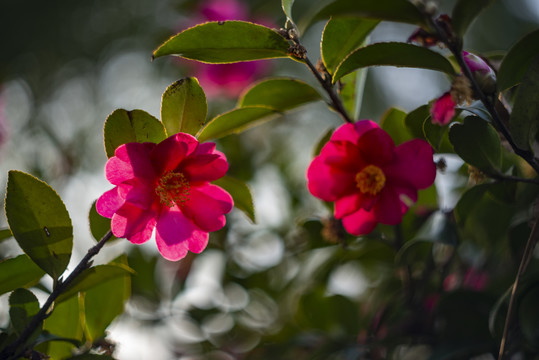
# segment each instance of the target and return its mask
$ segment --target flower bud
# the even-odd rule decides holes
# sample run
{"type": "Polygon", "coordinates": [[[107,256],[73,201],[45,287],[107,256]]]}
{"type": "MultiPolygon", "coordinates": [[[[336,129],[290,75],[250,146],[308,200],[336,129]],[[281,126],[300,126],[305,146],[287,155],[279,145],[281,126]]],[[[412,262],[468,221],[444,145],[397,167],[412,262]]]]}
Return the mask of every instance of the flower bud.
{"type": "Polygon", "coordinates": [[[463,51],[462,53],[465,62],[469,68],[472,73],[475,80],[483,92],[487,94],[493,94],[496,90],[496,75],[494,71],[484,60],[477,56],[473,54],[463,51]]]}

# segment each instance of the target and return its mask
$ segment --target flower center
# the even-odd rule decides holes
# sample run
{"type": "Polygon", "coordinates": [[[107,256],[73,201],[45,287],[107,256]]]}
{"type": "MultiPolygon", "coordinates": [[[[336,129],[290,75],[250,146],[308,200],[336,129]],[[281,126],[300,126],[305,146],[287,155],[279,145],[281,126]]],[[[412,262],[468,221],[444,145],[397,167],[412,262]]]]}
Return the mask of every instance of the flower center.
{"type": "Polygon", "coordinates": [[[362,169],[359,173],[357,173],[355,178],[357,187],[362,193],[366,194],[375,195],[379,193],[383,188],[386,182],[386,178],[382,170],[378,167],[374,165],[368,165],[362,169]]]}
{"type": "Polygon", "coordinates": [[[175,204],[179,206],[190,200],[190,185],[185,176],[181,173],[171,171],[166,173],[160,178],[156,187],[155,192],[160,199],[161,204],[171,207],[173,207],[175,204]]]}

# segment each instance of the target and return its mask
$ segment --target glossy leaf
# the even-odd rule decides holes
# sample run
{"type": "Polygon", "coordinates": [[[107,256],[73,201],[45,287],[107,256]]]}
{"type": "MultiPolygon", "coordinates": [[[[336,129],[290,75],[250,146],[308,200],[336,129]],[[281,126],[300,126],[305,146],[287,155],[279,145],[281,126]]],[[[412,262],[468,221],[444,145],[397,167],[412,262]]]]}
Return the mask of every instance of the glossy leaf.
{"type": "Polygon", "coordinates": [[[380,121],[380,125],[391,137],[396,145],[400,145],[402,143],[412,139],[412,135],[410,134],[405,126],[404,120],[405,120],[407,114],[403,111],[399,109],[395,108],[391,108],[385,112],[380,121]]]}
{"type": "Polygon", "coordinates": [[[234,206],[243,211],[252,222],[255,222],[255,212],[254,205],[250,189],[246,183],[240,180],[233,178],[229,176],[225,176],[213,182],[213,184],[217,185],[229,192],[232,197],[234,201],[234,206]]]}
{"type": "Polygon", "coordinates": [[[339,63],[343,60],[353,51],[365,43],[367,37],[375,27],[379,24],[380,20],[376,20],[361,18],[332,18],[327,23],[323,32],[321,46],[321,52],[323,63],[330,74],[332,74],[339,63]]]}
{"type": "Polygon", "coordinates": [[[299,80],[291,78],[276,78],[274,79],[264,80],[253,85],[242,95],[237,107],[261,106],[270,108],[274,110],[282,112],[310,102],[321,100],[322,98],[316,90],[308,84],[299,80]]]}
{"type": "Polygon", "coordinates": [[[279,112],[271,108],[258,106],[250,106],[232,110],[223,114],[219,115],[207,123],[199,132],[197,136],[199,141],[201,142],[226,136],[235,133],[239,133],[259,124],[263,121],[269,120],[279,115],[279,112]]]}
{"type": "Polygon", "coordinates": [[[162,96],[161,107],[161,119],[169,136],[181,132],[195,135],[205,123],[207,114],[207,102],[205,94],[197,79],[188,77],[175,82],[166,89],[162,96]]]}
{"type": "Polygon", "coordinates": [[[156,118],[144,111],[138,110],[127,111],[123,109],[117,109],[107,117],[104,127],[104,140],[106,153],[109,158],[114,156],[114,152],[117,147],[123,144],[133,142],[151,142],[158,143],[166,138],[166,133],[163,124],[156,118]]]}
{"type": "MultiPolygon", "coordinates": [[[[124,311],[124,306],[131,293],[131,280],[130,273],[127,272],[122,275],[102,282],[87,290],[83,296],[85,317],[85,335],[91,342],[104,335],[106,329],[114,319],[124,311]]],[[[120,264],[127,266],[127,257],[124,255],[109,264],[109,265],[120,264]]]]}
{"type": "Polygon", "coordinates": [[[453,9],[452,15],[451,17],[453,30],[461,37],[465,34],[466,31],[469,26],[481,11],[483,10],[493,2],[493,0],[475,0],[471,1],[467,0],[458,0],[453,9]]]}
{"type": "Polygon", "coordinates": [[[292,20],[292,5],[293,7],[294,0],[281,0],[281,5],[284,13],[289,20],[292,20]]]}
{"type": "Polygon", "coordinates": [[[532,141],[534,141],[538,130],[539,114],[539,54],[536,59],[532,64],[526,73],[517,91],[513,108],[510,118],[510,128],[513,139],[517,146],[524,150],[530,150],[532,141]]]}
{"type": "MultiPolygon", "coordinates": [[[[72,351],[77,347],[77,341],[83,341],[83,334],[80,316],[79,301],[78,297],[73,297],[65,301],[55,305],[54,310],[49,317],[46,318],[43,325],[43,329],[58,337],[57,339],[53,338],[54,341],[47,341],[45,344],[41,345],[49,356],[54,359],[63,359],[72,355],[72,351]]],[[[106,304],[103,308],[107,308],[106,304]]]]}
{"type": "Polygon", "coordinates": [[[539,30],[535,30],[522,38],[514,45],[511,48],[503,59],[497,75],[497,86],[499,91],[503,91],[521,82],[527,70],[539,53],[539,30]]]}
{"type": "Polygon", "coordinates": [[[449,131],[449,138],[453,146],[455,151],[463,160],[479,169],[488,173],[497,171],[501,164],[501,146],[499,137],[495,129],[479,117],[471,116],[465,118],[463,124],[454,124],[449,131]]]}
{"type": "Polygon", "coordinates": [[[454,209],[455,217],[459,224],[464,224],[469,215],[473,212],[476,206],[480,202],[488,188],[488,184],[479,184],[465,191],[461,196],[454,209]]]}
{"type": "Polygon", "coordinates": [[[426,139],[431,145],[435,150],[439,151],[445,134],[446,134],[447,126],[441,126],[432,122],[432,118],[429,113],[429,117],[423,122],[423,132],[426,139]]]}
{"type": "Polygon", "coordinates": [[[10,307],[9,311],[11,322],[16,333],[20,335],[32,318],[34,316],[39,312],[40,308],[39,303],[35,295],[27,289],[19,288],[12,292],[9,298],[9,303],[10,307]]]}
{"type": "Polygon", "coordinates": [[[372,19],[400,22],[418,25],[426,25],[424,16],[421,13],[412,3],[406,0],[383,0],[369,1],[347,0],[336,0],[326,6],[317,13],[313,17],[303,24],[302,28],[306,28],[313,24],[314,22],[332,17],[345,16],[355,16],[372,19]]]}
{"type": "Polygon", "coordinates": [[[17,288],[25,288],[33,285],[37,283],[45,273],[42,269],[35,264],[27,255],[23,254],[13,258],[4,260],[0,262],[0,295],[11,291],[17,288]]]}
{"type": "Polygon", "coordinates": [[[420,68],[434,70],[444,72],[450,75],[454,75],[455,71],[449,60],[442,55],[426,48],[405,43],[393,42],[387,42],[373,44],[359,49],[353,52],[338,65],[333,78],[333,82],[335,82],[345,75],[359,68],[370,66],[390,66],[420,68]]]}
{"type": "Polygon", "coordinates": [[[172,37],[160,46],[153,54],[154,58],[166,55],[175,55],[185,58],[208,63],[230,63],[264,59],[288,57],[289,42],[272,29],[263,26],[243,21],[222,21],[220,22],[209,22],[192,27],[172,37]]]}
{"type": "Polygon", "coordinates": [[[57,299],[57,303],[64,301],[77,294],[80,292],[84,292],[102,283],[112,279],[134,273],[134,271],[127,266],[122,264],[114,263],[115,264],[98,265],[85,270],[57,299]]]}
{"type": "Polygon", "coordinates": [[[360,118],[359,117],[361,110],[368,68],[363,68],[346,75],[339,80],[340,84],[338,88],[338,93],[340,96],[344,107],[348,114],[354,119],[360,118]]]}
{"type": "Polygon", "coordinates": [[[3,241],[8,239],[12,237],[12,234],[10,229],[8,228],[4,229],[1,229],[0,232],[0,244],[3,241]]]}
{"type": "Polygon", "coordinates": [[[467,106],[458,106],[457,109],[460,110],[464,110],[469,112],[479,117],[488,122],[492,122],[492,118],[489,112],[480,100],[478,100],[467,106]]]}
{"type": "MultiPolygon", "coordinates": [[[[111,219],[106,218],[97,213],[96,206],[96,201],[94,201],[90,210],[89,215],[89,224],[92,235],[96,241],[101,240],[104,235],[108,233],[111,229],[111,219]]],[[[118,239],[113,234],[108,243],[118,239]]]]}
{"type": "Polygon", "coordinates": [[[414,138],[418,138],[426,140],[425,134],[423,128],[424,130],[424,125],[425,121],[430,118],[430,110],[428,105],[422,105],[412,111],[406,115],[404,122],[408,130],[414,138]]]}
{"type": "Polygon", "coordinates": [[[73,244],[73,230],[70,217],[64,204],[56,192],[47,184],[28,174],[17,171],[9,171],[7,190],[5,202],[7,220],[15,238],[22,249],[35,263],[55,279],[63,273],[69,262],[73,244]]]}

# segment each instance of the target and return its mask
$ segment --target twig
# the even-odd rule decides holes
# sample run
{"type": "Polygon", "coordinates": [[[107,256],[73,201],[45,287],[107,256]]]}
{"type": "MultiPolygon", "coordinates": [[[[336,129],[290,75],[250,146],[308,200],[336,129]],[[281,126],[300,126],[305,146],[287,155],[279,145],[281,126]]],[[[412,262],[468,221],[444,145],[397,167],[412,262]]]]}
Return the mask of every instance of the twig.
{"type": "Polygon", "coordinates": [[[538,228],[539,219],[536,219],[524,251],[515,280],[513,284],[507,313],[501,342],[500,345],[498,360],[503,360],[505,351],[505,347],[509,339],[509,328],[512,321],[512,316],[517,290],[522,276],[533,254],[533,251],[539,239],[539,226],[538,228]]]}
{"type": "Polygon", "coordinates": [[[108,231],[96,245],[89,249],[87,253],[77,266],[64,281],[59,281],[57,285],[49,296],[44,304],[37,314],[32,319],[14,342],[5,348],[0,354],[0,359],[6,359],[6,360],[19,358],[26,349],[24,345],[18,352],[18,348],[26,342],[30,337],[42,321],[49,315],[48,312],[51,306],[56,299],[83,271],[89,267],[91,258],[98,254],[101,249],[104,245],[112,236],[112,232],[108,231]]]}

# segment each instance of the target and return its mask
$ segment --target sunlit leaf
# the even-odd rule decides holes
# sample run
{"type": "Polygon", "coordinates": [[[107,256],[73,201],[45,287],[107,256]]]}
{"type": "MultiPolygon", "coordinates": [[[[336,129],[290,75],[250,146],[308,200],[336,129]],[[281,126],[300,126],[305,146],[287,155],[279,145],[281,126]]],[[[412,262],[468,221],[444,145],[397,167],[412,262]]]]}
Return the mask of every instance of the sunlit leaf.
{"type": "MultiPolygon", "coordinates": [[[[114,319],[124,311],[124,306],[131,293],[131,274],[127,272],[123,275],[103,281],[87,290],[82,297],[84,302],[85,324],[86,328],[85,334],[91,342],[104,335],[105,330],[114,319]]],[[[120,256],[108,265],[121,264],[127,266],[127,259],[125,255],[120,256]]]]}
{"type": "Polygon", "coordinates": [[[237,107],[261,106],[270,108],[282,112],[310,102],[321,100],[322,98],[316,90],[308,84],[299,80],[291,78],[275,78],[261,81],[250,87],[241,97],[237,107]]]}
{"type": "Polygon", "coordinates": [[[239,133],[270,119],[277,117],[281,113],[271,108],[258,106],[250,106],[246,107],[238,108],[217,116],[207,123],[200,131],[197,136],[199,141],[203,142],[208,140],[223,137],[235,133],[239,133]]]}
{"type": "MultiPolygon", "coordinates": [[[[12,292],[9,298],[9,305],[10,307],[9,311],[11,322],[16,332],[20,335],[21,333],[29,323],[34,316],[39,312],[40,308],[39,303],[35,295],[27,289],[19,288],[12,292]]],[[[39,332],[40,327],[38,329],[39,332]]]]}
{"type": "Polygon", "coordinates": [[[0,232],[0,244],[3,241],[8,239],[12,237],[12,234],[10,229],[8,228],[4,229],[1,229],[0,232]]]}
{"type": "Polygon", "coordinates": [[[69,262],[73,244],[73,230],[70,217],[64,204],[56,192],[47,184],[28,174],[17,171],[9,171],[7,190],[5,202],[7,219],[11,230],[19,245],[32,260],[56,280],[63,273],[69,262]]]}
{"type": "MultiPolygon", "coordinates": [[[[89,215],[89,224],[92,235],[96,241],[101,240],[104,235],[108,233],[111,229],[111,219],[106,218],[97,213],[96,206],[96,201],[94,201],[90,210],[89,215]]],[[[108,242],[109,243],[114,240],[119,239],[112,235],[108,242]]]]}
{"type": "Polygon", "coordinates": [[[233,178],[229,176],[225,176],[213,182],[212,183],[221,187],[230,193],[234,201],[234,206],[244,212],[252,222],[255,222],[255,212],[254,205],[250,189],[246,183],[240,180],[233,178]]]}
{"type": "Polygon", "coordinates": [[[380,20],[374,20],[362,18],[332,18],[327,23],[322,34],[321,51],[322,59],[326,68],[331,75],[339,63],[343,60],[353,51],[362,45],[370,33],[378,24],[380,20]]]}
{"type": "Polygon", "coordinates": [[[455,33],[462,37],[465,33],[469,26],[481,11],[491,4],[494,0],[475,0],[471,1],[467,0],[458,0],[453,9],[451,18],[452,22],[452,26],[455,33]]]}
{"type": "Polygon", "coordinates": [[[0,262],[0,295],[18,288],[25,288],[33,285],[37,283],[45,273],[42,269],[35,264],[27,255],[23,254],[11,259],[6,259],[0,262]]]}
{"type": "Polygon", "coordinates": [[[535,138],[538,130],[539,114],[539,54],[526,73],[517,91],[513,108],[510,118],[510,128],[513,139],[518,147],[524,150],[531,150],[531,143],[535,138]]]}
{"type": "Polygon", "coordinates": [[[104,127],[104,141],[106,153],[108,157],[114,156],[115,149],[122,144],[133,142],[151,142],[158,143],[167,138],[163,124],[156,118],[144,111],[138,110],[127,111],[123,109],[117,109],[107,117],[104,127]]]}
{"type": "Polygon", "coordinates": [[[338,94],[341,98],[344,107],[347,112],[353,119],[357,119],[361,111],[364,90],[367,76],[368,68],[362,68],[344,76],[339,81],[339,85],[337,88],[338,94]]]}
{"type": "Polygon", "coordinates": [[[380,125],[391,137],[396,145],[400,145],[400,144],[413,138],[405,126],[404,120],[407,114],[403,111],[399,109],[395,108],[390,108],[385,112],[380,121],[380,125]]]}
{"type": "Polygon", "coordinates": [[[153,54],[154,58],[166,55],[177,55],[184,58],[210,63],[228,63],[264,59],[288,57],[289,42],[272,29],[263,26],[243,21],[221,21],[201,24],[188,29],[172,37],[160,46],[153,54]]]}
{"type": "Polygon", "coordinates": [[[125,265],[118,263],[110,263],[112,264],[98,265],[87,269],[61,294],[57,299],[57,303],[64,301],[77,294],[88,290],[102,283],[115,278],[135,273],[132,269],[125,265]]]}
{"type": "Polygon", "coordinates": [[[343,76],[359,68],[370,66],[390,66],[420,68],[434,70],[444,72],[450,75],[454,75],[455,71],[449,60],[442,55],[426,48],[405,43],[393,42],[386,42],[382,43],[377,43],[360,48],[353,52],[338,65],[333,78],[334,83],[343,76]]]}
{"type": "Polygon", "coordinates": [[[481,170],[487,172],[495,172],[500,168],[501,162],[501,148],[500,139],[495,129],[489,123],[478,117],[470,116],[465,118],[463,124],[454,124],[449,131],[449,137],[455,151],[463,160],[481,170]]]}
{"type": "Polygon", "coordinates": [[[166,89],[162,96],[161,105],[161,119],[169,136],[181,132],[195,135],[205,123],[207,114],[207,104],[206,97],[203,90],[199,84],[197,79],[188,77],[175,82],[166,89]]]}
{"type": "Polygon", "coordinates": [[[539,30],[535,30],[525,36],[516,43],[511,48],[503,59],[497,75],[497,86],[499,91],[505,90],[521,82],[522,79],[530,66],[539,53],[539,30]]]}

